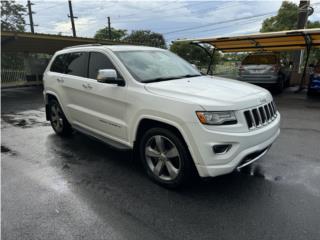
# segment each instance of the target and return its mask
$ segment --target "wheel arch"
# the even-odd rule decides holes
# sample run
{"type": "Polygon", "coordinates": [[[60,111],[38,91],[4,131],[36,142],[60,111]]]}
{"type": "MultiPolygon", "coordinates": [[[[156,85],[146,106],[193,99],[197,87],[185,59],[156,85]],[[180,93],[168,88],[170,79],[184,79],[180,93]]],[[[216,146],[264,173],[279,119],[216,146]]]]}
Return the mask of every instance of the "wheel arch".
{"type": "Polygon", "coordinates": [[[194,153],[186,133],[184,129],[178,123],[168,120],[160,119],[149,116],[145,116],[140,119],[137,124],[135,128],[135,132],[133,134],[133,147],[135,148],[138,146],[139,140],[142,136],[145,131],[151,128],[156,127],[160,127],[168,129],[172,131],[178,135],[182,140],[187,148],[195,164],[197,162],[196,161],[194,153]]]}

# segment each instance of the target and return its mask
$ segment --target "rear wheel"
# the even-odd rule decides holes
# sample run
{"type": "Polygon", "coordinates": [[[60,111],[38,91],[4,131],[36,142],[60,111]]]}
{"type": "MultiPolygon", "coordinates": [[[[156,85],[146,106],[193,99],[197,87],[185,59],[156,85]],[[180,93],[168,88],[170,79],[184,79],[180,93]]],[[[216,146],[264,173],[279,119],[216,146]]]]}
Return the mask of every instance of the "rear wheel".
{"type": "Polygon", "coordinates": [[[142,136],[139,149],[140,151],[140,156],[145,169],[149,177],[158,183],[169,188],[176,188],[186,183],[191,177],[193,163],[191,157],[185,144],[181,138],[174,133],[167,129],[161,128],[151,128],[142,136]]]}
{"type": "Polygon", "coordinates": [[[57,100],[54,99],[49,102],[50,118],[51,125],[54,130],[58,135],[63,136],[67,136],[71,134],[72,132],[72,128],[65,116],[60,105],[57,100]]]}

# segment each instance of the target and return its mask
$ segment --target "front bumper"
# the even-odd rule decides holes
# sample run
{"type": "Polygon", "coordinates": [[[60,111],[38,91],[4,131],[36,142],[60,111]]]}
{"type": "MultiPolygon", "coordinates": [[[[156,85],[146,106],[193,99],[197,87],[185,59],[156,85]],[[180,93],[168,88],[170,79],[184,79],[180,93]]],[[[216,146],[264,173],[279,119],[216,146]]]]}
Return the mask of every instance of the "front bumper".
{"type": "Polygon", "coordinates": [[[249,83],[260,84],[276,84],[278,81],[278,76],[276,75],[272,75],[250,74],[246,74],[248,75],[242,74],[244,75],[239,75],[239,79],[237,80],[244,81],[249,83]]]}
{"type": "Polygon", "coordinates": [[[190,125],[189,129],[193,137],[193,142],[192,146],[196,146],[192,150],[193,155],[198,172],[201,177],[212,177],[229,173],[235,170],[239,165],[241,166],[246,158],[251,154],[258,154],[252,158],[256,161],[266,153],[258,155],[268,149],[276,139],[280,133],[280,114],[278,113],[276,119],[268,125],[256,130],[245,132],[236,133],[212,131],[197,124],[190,125]],[[212,149],[212,146],[218,144],[231,144],[232,146],[230,150],[224,154],[215,154],[212,149]]]}

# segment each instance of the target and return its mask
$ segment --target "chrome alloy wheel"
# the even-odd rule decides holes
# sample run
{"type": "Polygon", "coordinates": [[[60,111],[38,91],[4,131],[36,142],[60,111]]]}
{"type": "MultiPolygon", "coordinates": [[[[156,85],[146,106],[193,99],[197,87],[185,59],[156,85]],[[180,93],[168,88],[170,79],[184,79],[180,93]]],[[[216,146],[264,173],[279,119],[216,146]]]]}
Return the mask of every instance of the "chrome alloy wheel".
{"type": "Polygon", "coordinates": [[[53,128],[58,132],[61,132],[63,129],[63,123],[62,112],[60,108],[57,104],[53,104],[51,107],[51,119],[53,128]]]}
{"type": "Polygon", "coordinates": [[[148,166],[153,174],[158,178],[162,180],[168,181],[172,181],[178,176],[181,169],[181,158],[178,150],[175,144],[171,140],[164,136],[160,135],[155,135],[150,138],[147,142],[145,146],[145,156],[148,166]]]}

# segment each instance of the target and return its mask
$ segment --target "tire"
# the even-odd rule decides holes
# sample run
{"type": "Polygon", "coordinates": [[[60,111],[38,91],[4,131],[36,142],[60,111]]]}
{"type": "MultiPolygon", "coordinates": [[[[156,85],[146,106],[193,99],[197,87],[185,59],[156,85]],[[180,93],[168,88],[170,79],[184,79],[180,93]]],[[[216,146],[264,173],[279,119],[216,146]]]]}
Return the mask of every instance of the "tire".
{"type": "Polygon", "coordinates": [[[275,90],[277,94],[282,93],[285,87],[285,80],[283,76],[280,76],[278,82],[275,87],[275,90]]]}
{"type": "Polygon", "coordinates": [[[313,90],[309,88],[308,88],[307,92],[307,96],[310,97],[314,97],[316,94],[317,93],[313,90]]]}
{"type": "Polygon", "coordinates": [[[177,188],[188,183],[192,176],[194,169],[193,161],[189,153],[189,150],[181,137],[169,130],[164,128],[160,128],[152,128],[146,131],[142,137],[139,146],[139,154],[143,165],[149,178],[161,185],[168,188],[177,188]]]}
{"type": "Polygon", "coordinates": [[[72,128],[65,116],[60,105],[57,100],[53,99],[49,101],[49,109],[50,119],[51,125],[56,134],[60,136],[70,136],[72,132],[72,128]]]}
{"type": "Polygon", "coordinates": [[[291,77],[289,74],[286,78],[285,84],[285,88],[286,88],[290,87],[290,83],[291,77]]]}

